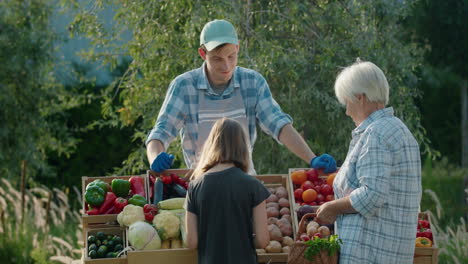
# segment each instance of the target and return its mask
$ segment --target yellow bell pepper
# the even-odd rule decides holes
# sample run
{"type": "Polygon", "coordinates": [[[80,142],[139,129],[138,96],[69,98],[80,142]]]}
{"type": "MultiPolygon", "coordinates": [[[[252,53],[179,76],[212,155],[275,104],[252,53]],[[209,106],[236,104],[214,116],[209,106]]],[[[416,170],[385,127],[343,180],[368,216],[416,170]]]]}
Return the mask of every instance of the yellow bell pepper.
{"type": "Polygon", "coordinates": [[[429,238],[423,237],[417,237],[415,241],[415,246],[418,247],[430,247],[432,246],[432,242],[429,238]]]}

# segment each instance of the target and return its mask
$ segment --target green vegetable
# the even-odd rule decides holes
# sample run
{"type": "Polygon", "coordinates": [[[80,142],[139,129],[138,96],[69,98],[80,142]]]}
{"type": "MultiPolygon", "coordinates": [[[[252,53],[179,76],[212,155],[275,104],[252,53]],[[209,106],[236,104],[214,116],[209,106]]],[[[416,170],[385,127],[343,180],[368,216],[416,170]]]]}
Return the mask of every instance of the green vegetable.
{"type": "Polygon", "coordinates": [[[112,251],[114,249],[115,243],[113,240],[106,240],[108,241],[107,244],[108,249],[112,251]]]}
{"type": "Polygon", "coordinates": [[[100,258],[104,258],[106,256],[107,252],[107,247],[103,245],[101,245],[97,251],[97,256],[100,258]]]}
{"type": "Polygon", "coordinates": [[[162,240],[173,239],[178,238],[180,234],[180,219],[174,214],[167,212],[161,212],[155,216],[153,220],[153,224],[156,228],[162,240]]]}
{"type": "Polygon", "coordinates": [[[113,240],[115,244],[122,244],[122,240],[121,237],[120,237],[116,235],[117,236],[115,236],[111,239],[113,240]]]}
{"type": "Polygon", "coordinates": [[[95,180],[87,185],[86,190],[90,187],[93,186],[97,186],[101,188],[106,192],[109,190],[109,184],[99,179],[95,180]]]}
{"type": "Polygon", "coordinates": [[[131,246],[132,246],[138,250],[156,250],[161,248],[161,240],[156,229],[151,225],[142,221],[133,223],[128,230],[128,240],[131,246]]]}
{"type": "Polygon", "coordinates": [[[105,194],[106,194],[104,190],[100,187],[95,185],[88,187],[85,193],[85,202],[92,206],[99,206],[104,202],[105,194]]]}
{"type": "Polygon", "coordinates": [[[90,244],[95,242],[96,241],[96,237],[92,235],[88,236],[88,243],[90,244]]]}
{"type": "Polygon", "coordinates": [[[109,252],[106,254],[106,258],[115,258],[117,255],[117,253],[115,252],[109,252]]]}
{"type": "Polygon", "coordinates": [[[158,207],[161,209],[183,209],[183,206],[185,202],[185,198],[171,198],[173,199],[169,199],[161,201],[158,203],[158,207]]]}
{"type": "Polygon", "coordinates": [[[88,248],[88,251],[92,251],[92,250],[96,251],[97,249],[97,248],[96,244],[92,243],[94,244],[90,244],[88,248]]]}
{"type": "Polygon", "coordinates": [[[97,239],[102,240],[104,240],[106,236],[105,236],[104,232],[100,231],[96,233],[96,235],[97,239]]]}
{"type": "Polygon", "coordinates": [[[120,179],[113,179],[111,183],[112,191],[117,197],[122,197],[124,198],[128,196],[130,189],[130,182],[126,180],[120,179]]]}
{"type": "Polygon", "coordinates": [[[116,252],[120,252],[123,248],[122,244],[116,244],[114,248],[115,253],[116,252]]]}
{"type": "Polygon", "coordinates": [[[143,207],[146,203],[147,204],[146,198],[140,195],[137,194],[128,200],[129,205],[130,204],[131,204],[143,207]]]}
{"type": "Polygon", "coordinates": [[[88,256],[93,259],[96,258],[97,258],[97,254],[96,250],[91,250],[88,252],[88,256]]]}
{"type": "Polygon", "coordinates": [[[304,256],[307,260],[312,261],[315,256],[319,255],[320,251],[324,250],[328,252],[329,256],[332,256],[338,253],[338,251],[340,248],[340,244],[342,244],[342,240],[337,237],[339,236],[335,235],[332,235],[327,238],[322,238],[314,237],[314,238],[304,243],[308,246],[304,252],[304,256]]]}

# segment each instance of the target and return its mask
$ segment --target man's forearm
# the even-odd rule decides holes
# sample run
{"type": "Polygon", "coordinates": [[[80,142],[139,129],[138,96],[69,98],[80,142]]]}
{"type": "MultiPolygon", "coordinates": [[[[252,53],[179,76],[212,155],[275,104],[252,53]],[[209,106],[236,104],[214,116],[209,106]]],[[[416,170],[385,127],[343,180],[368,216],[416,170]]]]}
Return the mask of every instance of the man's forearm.
{"type": "Polygon", "coordinates": [[[337,215],[346,214],[348,214],[359,213],[352,207],[350,197],[348,196],[341,198],[330,202],[333,207],[337,213],[337,215]]]}
{"type": "Polygon", "coordinates": [[[293,153],[304,161],[309,164],[312,158],[316,156],[309,147],[303,138],[291,124],[286,124],[281,130],[279,136],[279,140],[293,153]]]}
{"type": "Polygon", "coordinates": [[[152,163],[154,159],[158,156],[158,154],[165,151],[164,145],[158,140],[152,140],[148,143],[147,148],[147,157],[150,165],[152,163]]]}

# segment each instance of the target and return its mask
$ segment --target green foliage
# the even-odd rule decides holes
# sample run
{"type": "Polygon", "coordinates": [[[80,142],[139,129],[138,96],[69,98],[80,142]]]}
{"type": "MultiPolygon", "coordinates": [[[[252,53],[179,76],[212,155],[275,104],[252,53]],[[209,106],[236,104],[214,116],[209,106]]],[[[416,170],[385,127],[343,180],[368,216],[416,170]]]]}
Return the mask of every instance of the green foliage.
{"type": "Polygon", "coordinates": [[[421,211],[427,211],[436,212],[439,218],[439,225],[445,227],[454,224],[461,217],[465,217],[468,210],[468,206],[465,201],[465,193],[464,176],[468,174],[468,170],[459,168],[448,162],[447,158],[444,158],[439,161],[432,161],[429,157],[425,162],[422,172],[422,185],[424,190],[421,202],[421,211]]]}
{"type": "Polygon", "coordinates": [[[63,115],[64,110],[71,108],[78,104],[79,100],[70,96],[61,86],[56,83],[52,73],[53,61],[53,42],[57,39],[49,27],[49,18],[52,8],[49,1],[20,1],[9,0],[0,2],[0,104],[3,108],[0,112],[0,173],[12,180],[16,180],[15,176],[20,175],[20,165],[22,160],[27,160],[28,175],[33,175],[38,172],[49,173],[50,168],[45,161],[47,151],[53,151],[61,155],[68,155],[77,143],[76,139],[70,136],[66,128],[62,125],[61,120],[66,119],[63,115]]]}
{"type": "Polygon", "coordinates": [[[339,252],[340,246],[342,244],[342,240],[337,237],[339,236],[335,235],[332,235],[327,238],[322,238],[314,237],[310,240],[309,240],[304,243],[308,246],[304,253],[304,257],[309,261],[313,261],[314,257],[319,255],[320,251],[325,251],[327,252],[329,256],[333,256],[339,252]]]}
{"type": "MultiPolygon", "coordinates": [[[[285,111],[294,118],[294,125],[303,135],[313,150],[318,153],[328,152],[341,160],[345,158],[353,124],[335,98],[333,88],[334,79],[341,68],[354,62],[356,57],[372,61],[381,67],[386,74],[391,86],[390,104],[395,108],[397,114],[409,127],[420,143],[423,152],[431,156],[436,154],[429,146],[414,100],[422,94],[415,88],[416,78],[414,72],[420,65],[420,50],[413,45],[400,42],[400,28],[399,20],[405,16],[407,6],[398,1],[289,1],[254,1],[249,4],[242,1],[114,1],[94,1],[78,14],[70,27],[73,33],[89,37],[97,48],[84,54],[90,60],[102,59],[112,67],[122,55],[130,56],[132,61],[122,78],[111,85],[103,93],[102,112],[107,121],[116,126],[134,128],[132,142],[142,142],[155,122],[169,84],[176,76],[184,72],[201,66],[202,61],[197,52],[200,31],[205,23],[216,18],[223,18],[232,22],[238,30],[241,49],[239,65],[257,70],[265,76],[275,98],[285,111]],[[106,4],[113,5],[115,13],[114,22],[105,24],[99,16],[106,4]],[[127,41],[121,41],[128,35],[132,37],[127,41]]],[[[261,132],[254,151],[254,162],[259,173],[285,173],[288,167],[304,167],[303,162],[261,132]]],[[[120,172],[135,173],[148,168],[143,144],[133,150],[120,172]]],[[[172,143],[169,152],[181,153],[180,144],[172,143]]]]}

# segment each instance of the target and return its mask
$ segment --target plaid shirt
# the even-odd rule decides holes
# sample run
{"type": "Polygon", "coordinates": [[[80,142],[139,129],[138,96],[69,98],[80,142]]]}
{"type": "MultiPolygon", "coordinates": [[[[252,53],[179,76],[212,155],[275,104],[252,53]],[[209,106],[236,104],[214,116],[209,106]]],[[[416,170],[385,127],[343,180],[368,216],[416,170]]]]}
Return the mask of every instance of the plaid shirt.
{"type": "Polygon", "coordinates": [[[164,102],[160,110],[156,124],[146,139],[146,145],[149,141],[157,139],[161,141],[166,149],[180,131],[184,157],[187,167],[192,167],[195,156],[196,149],[195,144],[198,138],[198,125],[199,93],[204,93],[206,98],[214,103],[220,100],[230,98],[233,94],[234,89],[240,89],[246,112],[248,123],[251,146],[253,148],[257,136],[256,131],[256,124],[258,123],[264,132],[268,134],[281,144],[278,138],[280,130],[283,126],[292,122],[292,118],[283,112],[278,104],[273,98],[268,85],[263,76],[256,71],[240,67],[236,67],[234,74],[229,85],[221,95],[216,94],[210,86],[206,76],[205,63],[199,68],[185,73],[175,78],[170,85],[164,102]]]}
{"type": "Polygon", "coordinates": [[[352,207],[359,213],[341,215],[337,217],[336,225],[338,234],[343,242],[340,255],[340,263],[363,263],[394,264],[413,263],[418,212],[421,198],[421,167],[419,147],[411,133],[401,120],[393,116],[393,107],[374,112],[352,132],[352,138],[346,159],[334,182],[335,199],[350,196],[352,207]]]}

